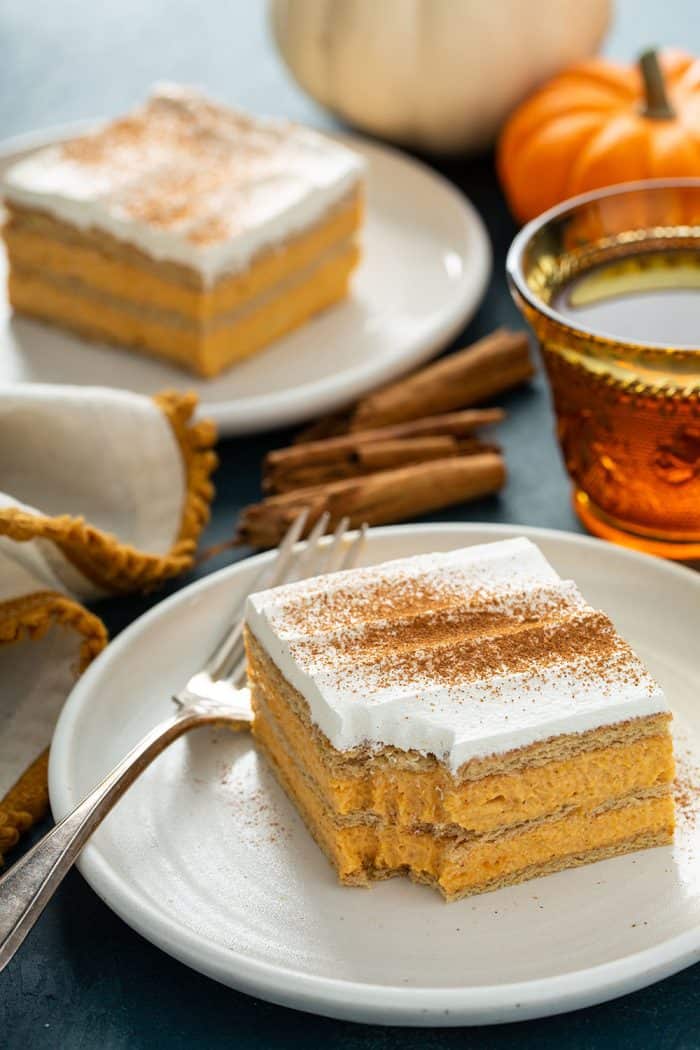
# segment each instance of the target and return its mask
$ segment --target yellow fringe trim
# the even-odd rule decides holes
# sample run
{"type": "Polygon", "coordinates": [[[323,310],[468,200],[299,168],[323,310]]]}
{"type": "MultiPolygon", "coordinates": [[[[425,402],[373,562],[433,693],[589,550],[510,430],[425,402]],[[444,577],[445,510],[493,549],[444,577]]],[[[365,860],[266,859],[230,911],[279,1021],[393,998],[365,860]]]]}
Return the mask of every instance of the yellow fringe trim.
{"type": "MultiPolygon", "coordinates": [[[[0,603],[0,644],[9,644],[25,640],[38,640],[54,625],[62,625],[76,631],[82,638],[76,672],[76,678],[107,644],[108,636],[102,621],[74,600],[56,592],[44,591],[0,603]]],[[[0,864],[4,853],[15,845],[21,834],[44,816],[48,808],[47,767],[48,749],[34,761],[0,802],[0,864]]]]}
{"type": "MultiPolygon", "coordinates": [[[[207,521],[214,491],[210,476],[218,461],[212,448],[216,439],[216,429],[210,421],[190,422],[198,401],[193,393],[163,392],[153,399],[168,421],[181,453],[186,480],[186,497],[177,538],[169,553],[163,557],[139,551],[77,517],[36,515],[12,508],[0,509],[0,533],[18,542],[26,542],[40,537],[52,541],[84,576],[109,592],[124,592],[151,589],[170,577],[186,570],[192,565],[198,539],[207,521]]],[[[75,601],[58,593],[43,591],[0,604],[0,644],[8,644],[25,639],[39,639],[53,624],[62,623],[83,635],[77,670],[80,674],[107,643],[107,633],[101,621],[75,601]]],[[[0,803],[0,864],[4,852],[15,844],[22,833],[46,813],[48,805],[47,751],[29,767],[0,803]]]]}
{"type": "Polygon", "coordinates": [[[169,553],[163,556],[146,553],[121,542],[114,536],[90,525],[82,518],[65,515],[53,517],[33,514],[14,508],[0,509],[0,534],[18,542],[27,542],[36,538],[44,538],[53,542],[80,572],[98,586],[110,592],[124,593],[136,590],[150,590],[169,578],[191,568],[199,536],[209,517],[209,508],[214,491],[210,476],[218,461],[212,447],[216,439],[216,428],[210,421],[190,422],[197,403],[196,394],[169,391],[155,396],[153,400],[169,422],[181,453],[186,476],[186,497],[178,537],[169,553]]]}
{"type": "Polygon", "coordinates": [[[0,865],[3,861],[3,857],[18,841],[21,835],[45,815],[48,809],[48,791],[47,782],[48,748],[30,765],[0,803],[0,865]]]}
{"type": "Polygon", "coordinates": [[[58,625],[69,627],[83,635],[76,675],[81,674],[92,660],[107,644],[108,636],[102,621],[73,599],[57,592],[49,591],[38,591],[23,597],[0,602],[0,644],[8,644],[24,640],[37,640],[44,636],[51,626],[58,625]]]}
{"type": "Polygon", "coordinates": [[[185,469],[187,494],[177,543],[171,552],[171,556],[177,552],[182,555],[183,551],[189,555],[188,568],[192,563],[197,541],[210,516],[210,506],[214,493],[214,487],[209,478],[218,464],[218,457],[212,449],[217,437],[216,425],[208,420],[202,420],[193,425],[190,421],[198,403],[197,394],[166,391],[154,396],[153,400],[168,419],[181,452],[185,469]]]}

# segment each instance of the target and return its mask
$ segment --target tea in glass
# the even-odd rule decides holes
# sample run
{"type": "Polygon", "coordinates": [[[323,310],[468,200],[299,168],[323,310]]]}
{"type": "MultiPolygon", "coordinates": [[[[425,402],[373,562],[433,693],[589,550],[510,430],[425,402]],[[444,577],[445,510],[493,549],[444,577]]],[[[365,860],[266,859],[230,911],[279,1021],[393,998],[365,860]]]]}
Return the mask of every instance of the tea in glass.
{"type": "Polygon", "coordinates": [[[552,390],[560,445],[574,488],[574,506],[582,522],[595,534],[648,552],[681,559],[700,558],[700,183],[699,179],[643,183],[594,193],[565,204],[534,221],[518,235],[509,253],[508,272],[515,298],[539,338],[552,390]]]}

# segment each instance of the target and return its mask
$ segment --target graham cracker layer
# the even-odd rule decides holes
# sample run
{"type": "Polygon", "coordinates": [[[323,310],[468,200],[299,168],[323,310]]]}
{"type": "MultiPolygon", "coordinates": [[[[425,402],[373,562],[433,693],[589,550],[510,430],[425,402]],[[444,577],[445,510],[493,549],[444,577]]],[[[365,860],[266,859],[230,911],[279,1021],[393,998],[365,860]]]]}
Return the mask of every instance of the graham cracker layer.
{"type": "Polygon", "coordinates": [[[270,291],[246,309],[201,327],[184,321],[175,314],[165,318],[147,309],[140,311],[92,294],[83,285],[57,282],[47,275],[11,267],[9,283],[10,300],[15,310],[69,328],[89,340],[112,342],[165,358],[202,376],[214,376],[233,364],[256,352],[346,295],[350,276],[359,258],[357,246],[350,242],[330,252],[317,264],[289,279],[277,293],[270,291]]]}
{"type": "Polygon", "coordinates": [[[372,881],[406,873],[415,881],[431,884],[449,901],[638,849],[670,843],[673,833],[673,800],[667,787],[657,788],[655,793],[631,797],[596,810],[567,812],[508,830],[493,840],[480,836],[469,841],[450,834],[435,834],[431,828],[372,823],[340,828],[303,776],[296,776],[274,732],[259,718],[254,727],[256,741],[270,762],[285,791],[295,803],[311,833],[336,868],[340,881],[348,885],[367,885],[372,881]]]}
{"type": "Polygon", "coordinates": [[[349,784],[330,780],[316,761],[311,748],[291,747],[288,736],[255,691],[253,701],[256,721],[276,732],[289,763],[297,766],[318,796],[323,799],[338,826],[386,821],[406,826],[429,826],[440,833],[458,834],[465,837],[498,835],[504,827],[546,818],[553,812],[582,808],[593,809],[614,799],[650,790],[668,790],[673,766],[671,743],[669,737],[653,737],[577,755],[566,760],[502,775],[495,774],[457,786],[428,774],[398,773],[355,779],[349,784]]]}
{"type": "Polygon", "coordinates": [[[288,682],[249,630],[246,638],[256,739],[322,849],[336,868],[341,881],[349,885],[362,885],[400,873],[436,887],[448,901],[641,848],[670,842],[673,834],[673,800],[670,792],[674,766],[667,714],[637,719],[585,733],[569,734],[501,755],[470,761],[455,774],[438,758],[392,748],[338,752],[313,723],[305,699],[288,682]]]}
{"type": "MultiPolygon", "coordinates": [[[[548,862],[537,864],[487,880],[480,884],[457,889],[450,893],[443,890],[442,886],[430,883],[440,889],[448,902],[514,885],[537,878],[645,849],[667,845],[673,841],[673,823],[654,830],[643,831],[627,839],[616,841],[609,845],[557,857],[548,862]]],[[[414,881],[424,881],[417,879],[411,875],[414,881]]]]}
{"type": "Polygon", "coordinates": [[[361,225],[363,214],[362,194],[359,187],[327,212],[323,219],[282,243],[259,252],[245,270],[223,275],[210,286],[205,285],[199,272],[182,264],[149,256],[133,245],[96,228],[80,229],[43,212],[12,204],[7,205],[8,216],[3,232],[11,264],[25,271],[35,271],[66,280],[76,281],[116,299],[177,314],[199,323],[231,311],[272,288],[295,272],[306,269],[331,248],[353,237],[361,225]]]}
{"type": "Polygon", "coordinates": [[[303,757],[303,764],[336,814],[368,813],[405,824],[430,823],[457,824],[483,833],[505,822],[512,823],[512,812],[519,814],[518,820],[534,819],[564,804],[580,805],[582,800],[603,800],[655,785],[671,783],[674,767],[668,715],[633,720],[583,734],[569,734],[511,752],[469,762],[455,775],[435,757],[388,748],[378,752],[338,752],[313,723],[305,699],[289,684],[249,631],[247,641],[254,710],[279,726],[291,754],[303,757]]]}

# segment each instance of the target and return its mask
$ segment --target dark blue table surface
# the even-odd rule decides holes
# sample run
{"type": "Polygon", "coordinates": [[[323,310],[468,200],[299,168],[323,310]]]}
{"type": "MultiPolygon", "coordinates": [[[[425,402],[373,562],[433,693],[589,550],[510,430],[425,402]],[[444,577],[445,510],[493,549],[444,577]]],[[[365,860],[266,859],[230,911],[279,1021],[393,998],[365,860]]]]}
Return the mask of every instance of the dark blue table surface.
{"type": "MultiPolygon", "coordinates": [[[[403,1048],[520,1046],[527,1048],[669,1047],[678,1050],[700,1047],[700,965],[626,998],[564,1016],[502,1027],[419,1030],[360,1026],[311,1016],[258,1001],[217,984],[185,968],[137,936],[100,901],[76,871],[70,874],[12,965],[0,977],[0,1048],[31,1050],[114,1050],[118,1048],[255,1047],[403,1048]]],[[[329,127],[330,119],[292,85],[267,36],[263,0],[149,0],[105,0],[100,4],[85,0],[2,0],[0,7],[0,136],[5,137],[85,117],[120,112],[144,96],[153,80],[199,83],[224,101],[329,127]]],[[[502,399],[510,415],[500,431],[510,470],[509,485],[501,497],[450,510],[434,519],[517,523],[580,530],[569,505],[568,488],[553,437],[550,406],[540,375],[531,388],[502,399]]],[[[493,243],[495,268],[484,304],[457,344],[472,340],[502,324],[520,325],[503,278],[504,257],[514,229],[495,181],[491,157],[440,162],[439,168],[471,197],[485,219],[493,243]]],[[[620,0],[607,51],[627,59],[649,44],[672,44],[700,52],[700,23],[696,0],[620,0]]],[[[216,501],[203,544],[215,544],[230,537],[240,507],[259,497],[259,465],[264,452],[286,442],[289,431],[221,442],[216,501]]],[[[103,603],[99,610],[114,635],[163,594],[103,603]]],[[[247,552],[241,550],[212,559],[200,572],[210,572],[247,552]]],[[[50,827],[47,819],[35,837],[50,827]]]]}

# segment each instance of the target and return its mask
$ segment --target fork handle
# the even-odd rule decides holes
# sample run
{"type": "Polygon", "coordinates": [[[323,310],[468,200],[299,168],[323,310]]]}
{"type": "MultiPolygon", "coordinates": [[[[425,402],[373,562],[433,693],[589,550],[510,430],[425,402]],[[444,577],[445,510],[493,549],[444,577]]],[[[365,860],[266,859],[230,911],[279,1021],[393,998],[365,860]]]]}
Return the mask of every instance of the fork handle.
{"type": "Polygon", "coordinates": [[[195,727],[222,721],[210,715],[188,709],[160,724],[147,734],[77,806],[0,878],[0,971],[8,964],[39,917],[90,836],[143,770],[172,742],[195,727]]]}

